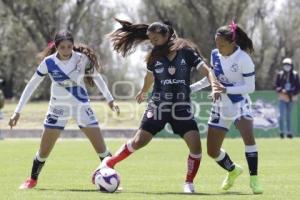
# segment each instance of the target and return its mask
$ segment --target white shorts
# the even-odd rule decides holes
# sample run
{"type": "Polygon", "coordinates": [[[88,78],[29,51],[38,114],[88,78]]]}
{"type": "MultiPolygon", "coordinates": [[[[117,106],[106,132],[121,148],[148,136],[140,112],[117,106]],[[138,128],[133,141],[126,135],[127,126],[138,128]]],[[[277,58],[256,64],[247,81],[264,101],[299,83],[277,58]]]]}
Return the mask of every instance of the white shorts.
{"type": "Polygon", "coordinates": [[[90,127],[98,127],[98,121],[94,113],[89,104],[70,104],[72,103],[66,104],[61,104],[55,103],[57,104],[52,104],[50,103],[46,117],[44,121],[44,127],[46,128],[59,129],[64,129],[65,126],[69,119],[71,118],[75,119],[79,127],[79,128],[90,127]]]}
{"type": "Polygon", "coordinates": [[[221,101],[218,102],[213,105],[208,123],[209,128],[210,127],[219,128],[228,131],[232,123],[241,118],[242,116],[248,118],[252,120],[251,102],[250,99],[246,98],[245,99],[237,103],[232,104],[234,103],[229,102],[225,103],[221,101]]]}

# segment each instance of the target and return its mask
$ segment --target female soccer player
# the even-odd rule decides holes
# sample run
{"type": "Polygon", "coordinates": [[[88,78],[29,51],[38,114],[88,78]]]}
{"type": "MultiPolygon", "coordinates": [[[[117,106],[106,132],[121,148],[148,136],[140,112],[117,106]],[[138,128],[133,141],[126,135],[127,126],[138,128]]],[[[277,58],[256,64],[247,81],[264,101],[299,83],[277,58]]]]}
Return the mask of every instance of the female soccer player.
{"type": "MultiPolygon", "coordinates": [[[[155,22],[150,25],[144,24],[133,24],[127,21],[117,20],[122,26],[110,35],[115,50],[125,56],[132,52],[135,47],[143,41],[150,40],[153,46],[146,59],[147,65],[147,72],[144,78],[144,84],[141,90],[136,97],[137,102],[141,104],[154,81],[154,87],[146,110],[139,129],[133,138],[126,143],[115,155],[104,160],[100,166],[113,168],[118,163],[126,158],[135,151],[147,145],[156,134],[163,129],[166,123],[170,124],[175,134],[183,138],[187,145],[190,151],[187,162],[188,168],[184,188],[184,192],[189,193],[195,192],[193,182],[199,167],[201,158],[201,146],[200,137],[197,125],[194,119],[190,99],[190,71],[194,68],[207,76],[210,81],[214,84],[215,80],[210,69],[207,66],[196,51],[191,48],[184,48],[178,51],[170,52],[170,43],[176,36],[174,31],[171,26],[159,22],[155,22]]],[[[189,46],[194,46],[191,42],[189,46]]]]}
{"type": "MultiPolygon", "coordinates": [[[[211,54],[211,63],[214,73],[218,80],[223,86],[223,92],[220,99],[214,102],[210,117],[208,124],[207,147],[207,151],[210,157],[214,158],[220,166],[229,172],[222,185],[223,190],[227,190],[233,186],[235,180],[243,171],[241,167],[233,162],[225,151],[221,147],[226,134],[233,122],[240,133],[243,139],[245,146],[245,153],[249,169],[250,177],[250,186],[254,194],[260,194],[264,192],[258,180],[257,174],[258,162],[258,153],[253,132],[253,122],[251,110],[251,100],[248,94],[254,92],[255,88],[255,67],[249,54],[254,51],[252,41],[242,29],[233,22],[229,25],[220,27],[217,31],[215,38],[217,49],[213,50],[211,54]]],[[[205,78],[191,86],[192,91],[196,91],[201,89],[210,85],[207,79],[205,78]]]]}
{"type": "Polygon", "coordinates": [[[69,118],[73,117],[77,122],[80,128],[88,138],[92,144],[101,160],[107,156],[111,155],[105,144],[98,125],[98,121],[93,111],[90,106],[89,99],[85,85],[86,82],[93,87],[93,81],[106,99],[110,108],[118,113],[120,112],[102,77],[98,72],[100,67],[96,55],[91,49],[84,45],[74,46],[74,40],[72,35],[67,31],[61,31],[56,34],[53,42],[40,54],[43,60],[39,66],[24,90],[14,113],[9,122],[11,128],[15,126],[19,120],[21,111],[35,90],[48,73],[52,82],[51,91],[51,98],[49,104],[49,108],[44,123],[44,128],[42,137],[40,147],[34,158],[31,175],[20,187],[20,189],[29,189],[35,187],[37,183],[38,176],[57,139],[64,128],[69,118]]]}

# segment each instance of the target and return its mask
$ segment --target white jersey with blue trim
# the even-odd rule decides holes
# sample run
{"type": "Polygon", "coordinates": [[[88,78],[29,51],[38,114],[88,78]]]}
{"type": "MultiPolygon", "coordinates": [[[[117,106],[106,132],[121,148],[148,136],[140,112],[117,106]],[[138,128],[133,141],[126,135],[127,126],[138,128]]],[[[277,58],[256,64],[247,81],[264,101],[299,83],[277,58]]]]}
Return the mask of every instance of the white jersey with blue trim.
{"type": "Polygon", "coordinates": [[[84,82],[84,78],[85,68],[89,61],[89,59],[84,54],[77,52],[73,51],[70,59],[66,61],[59,60],[57,56],[57,52],[45,58],[41,63],[37,69],[37,75],[43,76],[49,74],[50,78],[52,82],[51,89],[51,101],[59,100],[60,101],[70,101],[74,103],[79,102],[84,103],[89,102],[89,98],[87,92],[84,82]]]}
{"type": "MultiPolygon", "coordinates": [[[[63,103],[75,105],[80,104],[89,104],[89,99],[85,85],[84,81],[84,77],[86,68],[90,61],[87,56],[79,52],[72,51],[72,57],[68,60],[62,61],[57,58],[57,52],[45,58],[38,67],[36,72],[26,86],[22,94],[18,104],[15,111],[16,113],[20,113],[32,94],[43,79],[47,73],[49,74],[51,81],[52,79],[51,92],[51,96],[50,105],[57,103],[63,103]]],[[[93,80],[96,85],[108,102],[114,100],[105,82],[100,74],[94,69],[93,80]]]]}
{"type": "Polygon", "coordinates": [[[221,94],[222,102],[227,102],[236,103],[241,101],[245,99],[250,99],[248,93],[252,93],[255,89],[255,67],[253,62],[249,55],[238,47],[236,51],[231,55],[226,57],[221,55],[218,49],[214,49],[211,54],[211,64],[213,68],[214,73],[220,83],[226,87],[226,94],[221,94]]]}

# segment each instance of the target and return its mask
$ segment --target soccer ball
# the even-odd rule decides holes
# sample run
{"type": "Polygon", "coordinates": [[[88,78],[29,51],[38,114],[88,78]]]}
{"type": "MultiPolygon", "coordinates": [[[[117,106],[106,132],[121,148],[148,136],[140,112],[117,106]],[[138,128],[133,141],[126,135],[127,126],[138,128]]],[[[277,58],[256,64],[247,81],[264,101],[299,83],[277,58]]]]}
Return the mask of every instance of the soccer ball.
{"type": "Polygon", "coordinates": [[[111,168],[105,168],[107,167],[99,169],[95,173],[95,179],[94,179],[96,187],[102,192],[108,192],[112,193],[116,191],[120,183],[120,177],[116,171],[117,170],[115,170],[111,168]]]}

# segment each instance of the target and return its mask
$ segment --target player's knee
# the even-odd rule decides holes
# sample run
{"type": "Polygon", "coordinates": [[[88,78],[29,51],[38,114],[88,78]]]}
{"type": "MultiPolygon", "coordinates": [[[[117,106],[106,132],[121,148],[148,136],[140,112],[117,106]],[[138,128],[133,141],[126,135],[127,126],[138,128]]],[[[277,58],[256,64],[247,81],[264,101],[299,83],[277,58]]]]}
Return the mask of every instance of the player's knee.
{"type": "Polygon", "coordinates": [[[200,143],[196,143],[191,146],[193,147],[190,147],[190,152],[194,154],[201,154],[202,152],[201,143],[199,142],[200,143]]]}
{"type": "Polygon", "coordinates": [[[219,154],[220,150],[218,149],[213,148],[209,148],[207,149],[207,153],[211,158],[215,158],[219,156],[219,154]]]}

